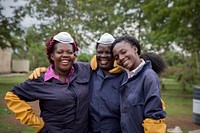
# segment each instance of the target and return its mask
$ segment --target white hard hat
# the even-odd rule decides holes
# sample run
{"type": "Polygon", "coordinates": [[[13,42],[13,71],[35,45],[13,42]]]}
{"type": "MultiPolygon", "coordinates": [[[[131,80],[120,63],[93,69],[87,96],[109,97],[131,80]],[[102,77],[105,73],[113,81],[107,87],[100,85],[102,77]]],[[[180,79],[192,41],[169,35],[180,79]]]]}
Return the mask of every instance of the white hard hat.
{"type": "Polygon", "coordinates": [[[59,33],[53,37],[53,40],[55,40],[61,43],[74,43],[74,40],[68,32],[61,32],[59,33]]]}
{"type": "Polygon", "coordinates": [[[97,42],[97,43],[106,44],[112,44],[115,40],[115,39],[112,35],[108,33],[104,33],[97,42]]]}

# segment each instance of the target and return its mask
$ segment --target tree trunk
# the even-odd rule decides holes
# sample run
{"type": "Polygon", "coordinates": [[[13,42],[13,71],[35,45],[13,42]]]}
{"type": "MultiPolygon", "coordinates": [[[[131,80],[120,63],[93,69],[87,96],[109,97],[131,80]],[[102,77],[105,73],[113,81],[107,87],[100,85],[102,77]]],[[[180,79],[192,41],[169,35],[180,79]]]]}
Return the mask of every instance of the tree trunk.
{"type": "Polygon", "coordinates": [[[196,62],[197,70],[197,74],[200,75],[200,51],[197,51],[196,54],[196,62]]]}

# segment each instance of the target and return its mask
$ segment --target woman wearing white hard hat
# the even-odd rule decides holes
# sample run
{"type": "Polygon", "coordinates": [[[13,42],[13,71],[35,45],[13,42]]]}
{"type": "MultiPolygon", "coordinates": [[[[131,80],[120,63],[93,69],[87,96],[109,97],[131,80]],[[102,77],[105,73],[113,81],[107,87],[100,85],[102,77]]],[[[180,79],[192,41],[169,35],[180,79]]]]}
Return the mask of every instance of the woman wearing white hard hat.
{"type": "Polygon", "coordinates": [[[95,133],[121,133],[120,118],[120,102],[119,89],[125,76],[126,76],[126,72],[114,63],[114,58],[112,55],[111,51],[112,43],[113,43],[115,39],[111,34],[107,33],[104,33],[97,42],[96,47],[96,57],[93,58],[91,62],[91,66],[93,66],[97,61],[97,66],[95,70],[93,71],[91,81],[90,88],[91,92],[90,107],[90,125],[89,123],[90,128],[90,132],[95,133]]]}
{"type": "Polygon", "coordinates": [[[77,46],[74,40],[69,33],[65,32],[60,32],[49,40],[46,44],[46,52],[48,59],[51,64],[47,69],[45,73],[42,73],[38,79],[34,80],[28,80],[19,85],[15,86],[11,91],[7,92],[5,98],[8,108],[15,113],[16,118],[22,123],[30,126],[36,129],[37,132],[44,133],[88,133],[88,121],[89,99],[89,82],[91,74],[91,69],[89,63],[73,63],[76,58],[77,46]],[[39,99],[41,112],[40,116],[35,115],[31,107],[27,102],[34,101],[39,99]]]}

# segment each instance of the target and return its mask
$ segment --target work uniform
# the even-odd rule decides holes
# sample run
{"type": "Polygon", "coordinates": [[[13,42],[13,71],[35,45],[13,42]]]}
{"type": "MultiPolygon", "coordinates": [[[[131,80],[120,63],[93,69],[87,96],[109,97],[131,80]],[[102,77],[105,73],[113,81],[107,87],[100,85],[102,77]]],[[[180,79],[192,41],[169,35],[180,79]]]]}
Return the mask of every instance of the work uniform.
{"type": "Polygon", "coordinates": [[[90,128],[92,133],[121,133],[120,118],[120,104],[119,87],[121,86],[123,79],[126,75],[126,71],[121,71],[120,73],[112,74],[109,73],[104,75],[103,71],[99,68],[97,70],[93,71],[90,87],[91,92],[90,107],[90,128]]]}
{"type": "MultiPolygon", "coordinates": [[[[126,79],[126,80],[122,85],[120,89],[120,93],[121,95],[120,100],[121,122],[122,133],[143,133],[144,129],[142,125],[144,124],[143,121],[147,118],[154,119],[152,120],[157,120],[162,119],[166,117],[166,113],[163,109],[162,107],[162,103],[160,97],[160,82],[159,78],[155,72],[151,69],[151,64],[148,60],[134,72],[129,79],[126,79]]],[[[156,131],[155,127],[153,130],[156,131]]]]}
{"type": "MultiPolygon", "coordinates": [[[[43,133],[88,133],[88,121],[89,99],[89,82],[91,75],[91,71],[89,63],[74,63],[73,66],[74,70],[72,74],[69,79],[69,83],[63,83],[59,80],[55,78],[51,78],[44,82],[44,75],[35,80],[28,80],[13,88],[11,92],[16,95],[22,100],[29,102],[37,100],[41,101],[40,102],[40,107],[41,113],[40,117],[44,120],[44,126],[40,132],[43,133]]],[[[12,98],[5,98],[12,102],[12,98]]]]}

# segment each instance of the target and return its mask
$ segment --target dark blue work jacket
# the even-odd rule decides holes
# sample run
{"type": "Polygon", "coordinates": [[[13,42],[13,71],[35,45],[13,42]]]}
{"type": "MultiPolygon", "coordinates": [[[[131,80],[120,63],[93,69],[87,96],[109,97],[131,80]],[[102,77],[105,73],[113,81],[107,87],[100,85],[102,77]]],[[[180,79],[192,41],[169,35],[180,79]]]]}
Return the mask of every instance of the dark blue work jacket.
{"type": "Polygon", "coordinates": [[[143,133],[144,131],[142,124],[144,119],[149,118],[154,119],[156,120],[161,119],[166,117],[166,112],[162,110],[162,105],[160,95],[160,80],[158,76],[151,68],[151,63],[147,61],[143,67],[137,70],[135,74],[124,82],[120,89],[121,98],[120,100],[121,120],[121,124],[122,132],[125,133],[143,133]]]}
{"type": "Polygon", "coordinates": [[[121,133],[120,118],[120,102],[119,89],[122,83],[124,76],[127,72],[123,71],[121,73],[115,74],[108,74],[104,76],[102,70],[98,68],[97,70],[93,72],[90,84],[91,95],[90,106],[90,126],[91,132],[112,133],[121,133]]]}
{"type": "Polygon", "coordinates": [[[12,92],[17,95],[21,99],[29,102],[31,101],[40,100],[41,117],[43,118],[45,124],[43,130],[42,128],[41,133],[88,133],[88,122],[89,100],[89,82],[91,75],[91,70],[89,64],[81,63],[76,63],[72,66],[76,69],[70,78],[70,84],[62,83],[58,80],[53,78],[45,82],[42,76],[37,79],[32,81],[28,80],[17,86],[15,86],[12,92]]]}

